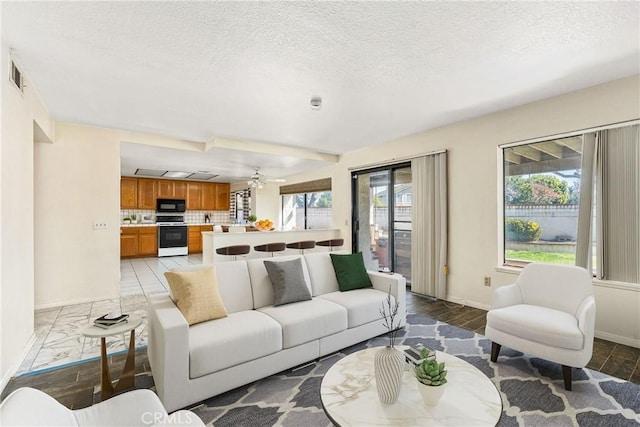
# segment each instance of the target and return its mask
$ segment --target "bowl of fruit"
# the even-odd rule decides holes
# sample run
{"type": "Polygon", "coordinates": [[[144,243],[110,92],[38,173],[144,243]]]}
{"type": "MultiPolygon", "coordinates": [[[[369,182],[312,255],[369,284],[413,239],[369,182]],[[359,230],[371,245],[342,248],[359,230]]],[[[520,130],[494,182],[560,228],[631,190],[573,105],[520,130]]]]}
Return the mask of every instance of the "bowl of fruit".
{"type": "Polygon", "coordinates": [[[254,225],[259,231],[272,231],[274,228],[274,224],[271,220],[267,219],[263,219],[255,222],[254,225]]]}

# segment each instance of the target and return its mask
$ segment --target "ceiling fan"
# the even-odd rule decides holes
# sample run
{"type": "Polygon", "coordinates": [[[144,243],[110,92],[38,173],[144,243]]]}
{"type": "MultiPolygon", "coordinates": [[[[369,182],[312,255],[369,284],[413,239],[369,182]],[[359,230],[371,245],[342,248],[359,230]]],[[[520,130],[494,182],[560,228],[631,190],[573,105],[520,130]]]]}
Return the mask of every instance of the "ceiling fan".
{"type": "Polygon", "coordinates": [[[256,166],[254,169],[255,170],[254,174],[250,176],[247,182],[248,185],[253,188],[263,188],[267,182],[285,182],[285,179],[268,178],[259,172],[260,168],[256,166]]]}

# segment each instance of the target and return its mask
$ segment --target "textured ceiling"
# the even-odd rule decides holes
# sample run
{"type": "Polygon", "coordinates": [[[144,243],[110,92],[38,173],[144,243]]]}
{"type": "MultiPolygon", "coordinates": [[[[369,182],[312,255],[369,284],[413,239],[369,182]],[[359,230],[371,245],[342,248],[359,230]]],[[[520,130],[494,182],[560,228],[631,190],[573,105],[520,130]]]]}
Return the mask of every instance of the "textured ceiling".
{"type": "MultiPolygon", "coordinates": [[[[638,2],[152,2],[3,2],[2,33],[55,119],[157,134],[204,142],[219,137],[268,142],[338,154],[457,121],[550,97],[640,72],[640,15],[638,2]],[[309,99],[321,95],[324,103],[319,111],[310,110],[309,99]]],[[[251,154],[243,153],[252,166],[251,154]]]]}

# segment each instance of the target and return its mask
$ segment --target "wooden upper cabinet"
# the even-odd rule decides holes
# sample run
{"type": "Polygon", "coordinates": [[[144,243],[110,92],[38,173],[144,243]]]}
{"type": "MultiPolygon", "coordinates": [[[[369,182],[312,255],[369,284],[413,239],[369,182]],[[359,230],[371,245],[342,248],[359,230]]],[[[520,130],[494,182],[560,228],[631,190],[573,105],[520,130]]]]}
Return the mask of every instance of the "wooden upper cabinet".
{"type": "Polygon", "coordinates": [[[138,184],[136,178],[121,177],[120,200],[121,209],[136,209],[138,204],[137,189],[138,184]]]}
{"type": "Polygon", "coordinates": [[[198,182],[187,182],[186,185],[187,192],[186,201],[186,210],[202,210],[202,183],[198,182]]]}
{"type": "Polygon", "coordinates": [[[138,209],[156,209],[156,201],[158,193],[157,188],[158,181],[153,179],[138,179],[138,209]]]}
{"type": "Polygon", "coordinates": [[[187,183],[183,181],[161,180],[157,180],[158,190],[158,198],[182,199],[186,199],[187,189],[187,183]]]}
{"type": "Polygon", "coordinates": [[[230,210],[230,183],[217,183],[216,186],[216,195],[215,210],[230,210]]]}
{"type": "Polygon", "coordinates": [[[213,183],[202,183],[202,191],[201,210],[216,210],[216,188],[217,184],[213,183]]]}

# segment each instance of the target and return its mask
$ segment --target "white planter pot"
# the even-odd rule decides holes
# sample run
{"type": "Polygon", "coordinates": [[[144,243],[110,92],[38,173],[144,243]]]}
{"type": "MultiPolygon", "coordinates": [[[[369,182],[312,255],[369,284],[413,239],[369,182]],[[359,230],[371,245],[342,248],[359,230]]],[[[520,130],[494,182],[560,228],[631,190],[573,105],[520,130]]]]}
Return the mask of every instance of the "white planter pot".
{"type": "Polygon", "coordinates": [[[432,406],[437,404],[445,390],[445,385],[437,386],[428,386],[418,382],[418,389],[423,398],[426,405],[432,406]]]}
{"type": "Polygon", "coordinates": [[[384,347],[377,351],[374,360],[374,370],[378,395],[381,402],[387,404],[393,403],[397,400],[400,390],[405,363],[404,355],[397,349],[389,347],[384,347]]]}

